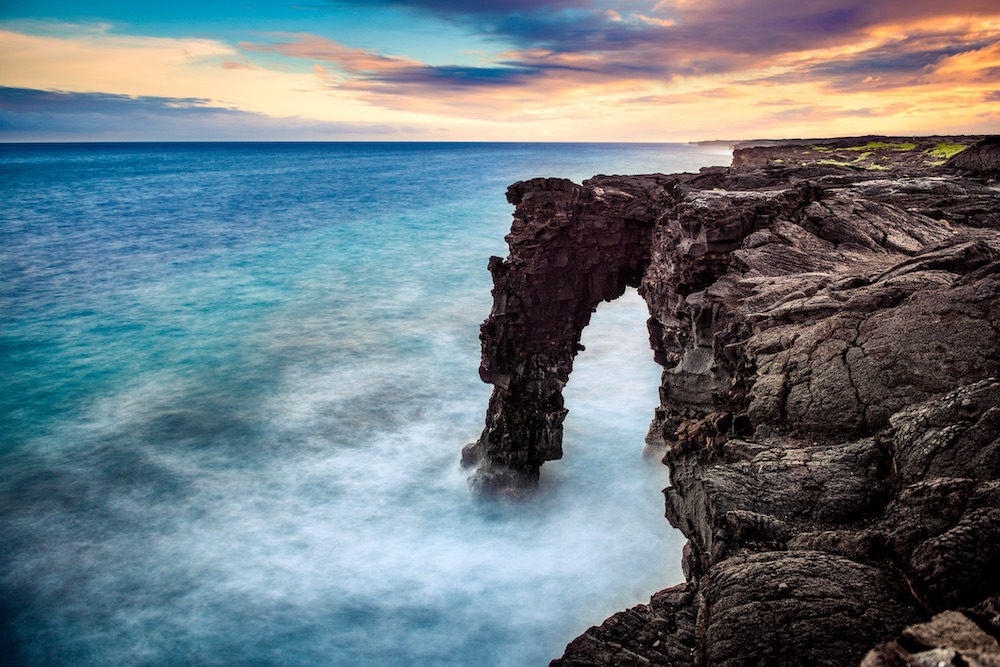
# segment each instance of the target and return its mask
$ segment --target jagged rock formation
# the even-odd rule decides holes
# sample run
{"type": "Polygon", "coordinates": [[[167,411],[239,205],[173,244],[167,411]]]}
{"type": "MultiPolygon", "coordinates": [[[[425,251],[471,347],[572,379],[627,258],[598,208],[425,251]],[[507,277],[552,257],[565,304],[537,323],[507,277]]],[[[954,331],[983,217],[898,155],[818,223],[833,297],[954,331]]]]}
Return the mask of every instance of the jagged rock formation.
{"type": "Polygon", "coordinates": [[[483,380],[495,386],[482,437],[463,451],[463,465],[479,465],[474,486],[482,492],[516,494],[535,483],[541,463],[561,457],[562,423],[566,413],[561,393],[580,345],[581,333],[599,303],[619,297],[627,286],[638,286],[650,256],[651,231],[656,220],[656,202],[669,198],[657,179],[629,178],[630,186],[638,182],[641,196],[616,188],[614,179],[607,179],[600,186],[583,187],[562,179],[542,179],[510,186],[507,199],[517,207],[511,233],[506,237],[511,250],[509,259],[491,258],[489,266],[495,280],[493,312],[482,327],[483,359],[479,372],[483,380]]]}
{"type": "Polygon", "coordinates": [[[516,493],[534,484],[541,463],[561,456],[562,389],[595,305],[636,284],[649,306],[651,346],[663,372],[658,407],[646,441],[671,469],[671,487],[665,491],[667,518],[688,537],[684,563],[687,582],[611,619],[572,642],[556,665],[850,665],[999,664],[1000,514],[1000,186],[952,160],[945,165],[921,145],[901,151],[883,138],[890,156],[875,169],[822,161],[833,150],[850,151],[847,141],[808,144],[818,159],[786,165],[774,154],[802,153],[802,145],[737,150],[733,168],[710,168],[697,175],[596,177],[581,184],[543,178],[513,185],[507,195],[516,208],[508,260],[491,259],[495,283],[493,312],[483,327],[482,378],[496,385],[483,435],[463,456],[481,491],[516,493]]]}
{"type": "Polygon", "coordinates": [[[944,164],[946,168],[974,175],[991,176],[1000,175],[1000,137],[994,136],[986,138],[967,149],[955,155],[944,164]]]}

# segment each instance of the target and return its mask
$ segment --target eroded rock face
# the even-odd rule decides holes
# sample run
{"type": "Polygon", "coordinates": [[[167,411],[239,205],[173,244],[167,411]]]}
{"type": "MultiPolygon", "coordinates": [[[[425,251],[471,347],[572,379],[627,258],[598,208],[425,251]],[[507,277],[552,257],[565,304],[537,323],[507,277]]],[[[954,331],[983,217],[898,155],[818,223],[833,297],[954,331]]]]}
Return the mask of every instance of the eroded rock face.
{"type": "Polygon", "coordinates": [[[483,361],[479,372],[484,381],[495,385],[483,435],[463,451],[463,465],[477,465],[474,486],[479,492],[518,495],[535,484],[541,463],[561,457],[562,423],[565,416],[562,393],[580,345],[581,333],[599,303],[620,297],[627,286],[638,286],[648,263],[652,229],[663,200],[669,200],[676,181],[666,177],[639,177],[626,179],[604,178],[581,186],[562,179],[538,179],[509,187],[507,199],[517,207],[511,232],[507,239],[511,250],[508,259],[491,258],[489,266],[495,281],[493,310],[482,327],[483,361]]]}
{"type": "MultiPolygon", "coordinates": [[[[984,604],[1000,593],[1000,188],[914,159],[900,159],[898,172],[806,163],[778,167],[764,150],[737,157],[738,169],[710,169],[696,175],[595,178],[576,186],[567,181],[537,180],[513,185],[508,197],[517,207],[507,261],[490,260],[496,284],[493,313],[483,327],[483,379],[496,385],[485,430],[479,441],[466,449],[466,462],[477,465],[476,483],[486,491],[529,489],[543,461],[561,457],[562,393],[581,334],[598,303],[637,284],[650,309],[649,334],[656,360],[665,367],[647,448],[658,451],[671,470],[671,486],[665,491],[667,519],[689,539],[683,562],[688,582],[618,615],[569,644],[558,665],[737,665],[992,664],[989,641],[968,649],[964,639],[947,639],[952,630],[920,630],[946,639],[907,639],[927,624],[959,628],[952,634],[972,631],[956,616],[942,616],[984,604]]],[[[996,637],[974,612],[960,612],[996,637]]]]}

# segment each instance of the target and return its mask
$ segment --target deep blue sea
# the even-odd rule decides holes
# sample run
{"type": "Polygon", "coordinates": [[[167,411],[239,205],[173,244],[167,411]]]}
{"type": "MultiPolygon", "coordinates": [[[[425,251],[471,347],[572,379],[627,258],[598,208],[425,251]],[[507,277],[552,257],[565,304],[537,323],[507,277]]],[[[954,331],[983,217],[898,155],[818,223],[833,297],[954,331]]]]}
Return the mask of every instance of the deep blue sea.
{"type": "Polygon", "coordinates": [[[646,341],[644,305],[634,292],[597,310],[566,392],[565,458],[544,466],[539,495],[529,503],[474,500],[458,464],[461,447],[480,435],[490,388],[478,379],[478,327],[491,308],[488,257],[505,254],[511,209],[503,197],[507,184],[530,177],[689,171],[731,160],[720,147],[654,144],[178,144],[0,145],[0,664],[42,666],[374,665],[543,666],[587,627],[679,580],[680,538],[662,518],[667,469],[640,457],[660,377],[646,341]]]}

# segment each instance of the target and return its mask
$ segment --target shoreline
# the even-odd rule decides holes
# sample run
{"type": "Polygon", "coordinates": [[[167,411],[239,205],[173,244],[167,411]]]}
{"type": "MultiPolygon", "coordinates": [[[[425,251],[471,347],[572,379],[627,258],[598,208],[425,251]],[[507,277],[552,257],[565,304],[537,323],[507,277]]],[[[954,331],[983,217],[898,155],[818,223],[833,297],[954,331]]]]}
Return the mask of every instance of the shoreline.
{"type": "Polygon", "coordinates": [[[495,386],[483,435],[462,453],[479,493],[529,497],[542,463],[562,457],[562,389],[569,377],[581,334],[597,304],[636,286],[650,308],[650,343],[664,371],[658,407],[646,441],[672,470],[666,497],[666,518],[688,538],[683,564],[687,583],[654,595],[650,603],[619,613],[572,642],[554,666],[647,664],[750,665],[891,665],[893,657],[944,650],[973,659],[977,655],[947,623],[960,617],[1000,630],[1000,583],[992,573],[1000,540],[1000,341],[1000,193],[995,180],[1000,164],[995,139],[971,145],[968,137],[895,138],[862,137],[736,148],[732,167],[703,168],[699,174],[593,177],[579,185],[556,177],[515,183],[507,197],[515,207],[508,259],[491,258],[495,305],[482,330],[482,379],[495,386]],[[930,626],[939,644],[898,643],[896,636],[930,626]]]}

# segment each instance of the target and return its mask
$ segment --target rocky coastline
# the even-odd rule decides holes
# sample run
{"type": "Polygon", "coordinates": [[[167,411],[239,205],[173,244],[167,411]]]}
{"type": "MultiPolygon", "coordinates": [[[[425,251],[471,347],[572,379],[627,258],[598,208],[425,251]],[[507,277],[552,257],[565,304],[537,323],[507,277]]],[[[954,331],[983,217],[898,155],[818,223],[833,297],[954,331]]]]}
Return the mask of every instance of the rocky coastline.
{"type": "Polygon", "coordinates": [[[462,459],[477,493],[529,496],[543,463],[562,457],[563,389],[580,348],[580,335],[597,306],[635,286],[648,304],[650,344],[662,369],[660,399],[644,447],[670,467],[671,485],[665,491],[666,518],[688,538],[682,562],[687,580],[581,634],[552,666],[645,665],[743,666],[748,665],[1000,665],[1000,182],[1000,139],[972,137],[885,138],[865,137],[736,147],[732,165],[689,174],[595,177],[580,184],[552,177],[515,183],[506,194],[515,209],[507,259],[491,258],[494,306],[482,329],[482,379],[495,387],[481,438],[464,449],[462,459]]]}

